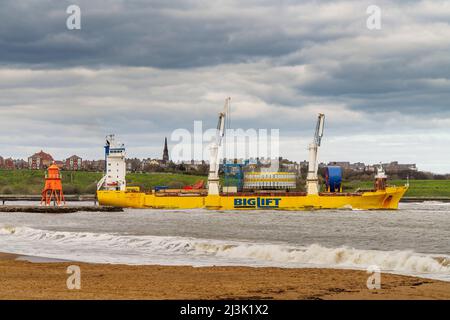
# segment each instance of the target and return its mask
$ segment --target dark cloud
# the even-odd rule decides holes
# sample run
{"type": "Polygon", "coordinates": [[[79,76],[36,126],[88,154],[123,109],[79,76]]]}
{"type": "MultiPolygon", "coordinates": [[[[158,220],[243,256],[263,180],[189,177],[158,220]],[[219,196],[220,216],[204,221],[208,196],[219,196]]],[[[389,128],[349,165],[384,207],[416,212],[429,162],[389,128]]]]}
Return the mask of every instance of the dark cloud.
{"type": "Polygon", "coordinates": [[[4,0],[0,14],[1,63],[38,64],[54,66],[99,65],[115,65],[148,66],[164,68],[173,68],[212,65],[218,64],[251,61],[263,57],[275,57],[295,52],[299,47],[314,42],[331,40],[337,36],[350,35],[349,30],[338,28],[346,23],[335,18],[336,29],[321,28],[321,23],[330,19],[320,17],[317,22],[305,16],[315,8],[284,2],[192,1],[107,1],[101,0],[25,1],[4,0]],[[66,8],[71,4],[76,4],[80,6],[82,14],[82,31],[71,31],[66,29],[66,8]]]}
{"type": "Polygon", "coordinates": [[[299,160],[306,157],[306,145],[310,138],[317,112],[327,112],[327,137],[322,155],[325,160],[336,159],[373,162],[397,159],[406,162],[417,162],[423,167],[437,171],[450,171],[450,166],[443,160],[429,158],[430,150],[449,143],[450,102],[450,9],[447,1],[376,1],[382,10],[382,31],[370,31],[365,27],[367,6],[373,1],[226,1],[62,0],[21,1],[3,0],[0,14],[0,154],[22,156],[41,148],[48,148],[61,158],[76,151],[89,157],[100,156],[103,135],[115,131],[129,147],[132,156],[159,156],[161,138],[178,128],[191,129],[193,120],[205,120],[204,127],[214,127],[217,114],[226,96],[233,96],[233,126],[244,128],[281,128],[285,155],[299,160]],[[72,4],[80,5],[82,12],[82,31],[66,30],[66,7],[72,4]]]}

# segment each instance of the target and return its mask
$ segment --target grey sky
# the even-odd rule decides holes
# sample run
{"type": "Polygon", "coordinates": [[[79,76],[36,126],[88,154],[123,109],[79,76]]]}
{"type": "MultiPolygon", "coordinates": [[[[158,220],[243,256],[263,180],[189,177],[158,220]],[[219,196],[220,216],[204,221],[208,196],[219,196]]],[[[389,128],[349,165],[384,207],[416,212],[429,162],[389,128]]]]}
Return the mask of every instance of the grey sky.
{"type": "Polygon", "coordinates": [[[0,156],[24,157],[43,148],[61,159],[75,153],[85,158],[101,158],[104,135],[113,131],[126,143],[130,157],[156,157],[161,155],[163,138],[177,128],[192,129],[194,120],[204,120],[206,128],[215,126],[216,116],[227,96],[232,96],[232,126],[243,128],[280,128],[281,154],[296,161],[307,158],[306,146],[311,138],[317,112],[328,113],[326,134],[320,156],[322,161],[337,160],[374,162],[394,160],[418,163],[421,169],[450,173],[450,1],[376,1],[382,10],[382,30],[372,32],[366,28],[366,9],[373,1],[148,1],[2,0],[0,15],[0,156]],[[82,30],[69,31],[66,27],[66,7],[71,4],[78,4],[82,11],[82,30]]]}

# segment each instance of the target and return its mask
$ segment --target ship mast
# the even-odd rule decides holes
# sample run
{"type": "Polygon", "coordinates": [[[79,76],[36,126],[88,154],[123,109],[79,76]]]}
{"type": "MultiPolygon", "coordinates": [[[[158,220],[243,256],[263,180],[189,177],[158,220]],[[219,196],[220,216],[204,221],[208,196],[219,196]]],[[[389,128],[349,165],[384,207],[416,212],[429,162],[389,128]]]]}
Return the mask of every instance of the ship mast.
{"type": "Polygon", "coordinates": [[[309,146],[309,165],[306,186],[307,193],[310,195],[317,195],[319,192],[318,169],[318,150],[321,145],[322,137],[323,139],[325,120],[325,114],[320,113],[318,117],[315,133],[313,141],[309,146]]]}
{"type": "Polygon", "coordinates": [[[210,166],[208,180],[208,195],[219,195],[219,161],[218,157],[219,149],[222,144],[222,141],[225,134],[225,121],[229,108],[231,98],[227,98],[225,101],[224,109],[219,115],[216,134],[215,141],[213,141],[210,147],[210,166]]]}

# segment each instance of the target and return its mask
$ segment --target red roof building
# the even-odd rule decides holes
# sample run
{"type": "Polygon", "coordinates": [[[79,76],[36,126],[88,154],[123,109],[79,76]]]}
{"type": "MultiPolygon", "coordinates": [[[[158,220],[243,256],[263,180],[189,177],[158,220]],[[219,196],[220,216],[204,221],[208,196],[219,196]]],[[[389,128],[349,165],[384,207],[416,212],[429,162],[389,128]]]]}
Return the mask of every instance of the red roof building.
{"type": "Polygon", "coordinates": [[[65,169],[74,171],[81,170],[82,168],[82,158],[78,156],[74,155],[66,159],[65,164],[65,169]]]}
{"type": "Polygon", "coordinates": [[[4,163],[3,167],[8,170],[14,170],[15,168],[14,160],[11,158],[9,158],[4,160],[4,163]]]}
{"type": "Polygon", "coordinates": [[[49,167],[54,161],[53,157],[49,154],[44,152],[41,150],[40,152],[36,153],[30,157],[29,156],[28,161],[29,169],[37,170],[41,169],[45,169],[49,167]]]}
{"type": "Polygon", "coordinates": [[[63,161],[61,161],[57,160],[52,163],[57,166],[60,170],[64,168],[65,164],[63,161]]]}

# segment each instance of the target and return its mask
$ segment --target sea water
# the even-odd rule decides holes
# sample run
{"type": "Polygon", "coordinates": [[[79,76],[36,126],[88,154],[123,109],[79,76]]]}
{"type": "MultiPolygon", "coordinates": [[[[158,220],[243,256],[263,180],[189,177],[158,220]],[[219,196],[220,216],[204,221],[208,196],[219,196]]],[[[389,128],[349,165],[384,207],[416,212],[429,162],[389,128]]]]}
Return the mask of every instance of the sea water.
{"type": "Polygon", "coordinates": [[[363,211],[341,210],[285,212],[281,211],[244,211],[165,210],[126,209],[124,213],[91,213],[83,212],[67,214],[0,213],[0,252],[5,252],[31,256],[86,262],[143,265],[242,266],[269,266],[291,268],[339,268],[364,270],[374,264],[384,272],[403,274],[450,281],[450,204],[434,202],[419,204],[401,204],[399,211],[363,211]]]}

